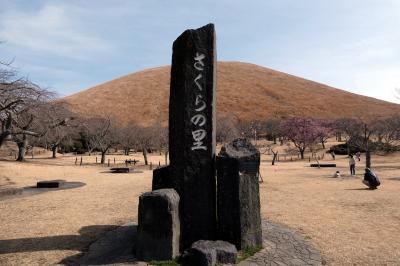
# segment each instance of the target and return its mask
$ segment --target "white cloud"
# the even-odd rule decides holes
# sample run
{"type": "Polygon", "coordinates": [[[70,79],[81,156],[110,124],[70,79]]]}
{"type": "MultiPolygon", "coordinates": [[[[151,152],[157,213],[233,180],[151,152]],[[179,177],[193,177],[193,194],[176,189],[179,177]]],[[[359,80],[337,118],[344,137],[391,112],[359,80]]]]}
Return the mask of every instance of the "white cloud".
{"type": "Polygon", "coordinates": [[[59,56],[76,59],[86,59],[91,55],[103,52],[109,52],[112,48],[110,42],[96,37],[87,32],[83,32],[83,28],[79,28],[79,16],[76,16],[74,10],[63,5],[47,4],[40,9],[34,12],[25,12],[22,10],[13,10],[3,13],[0,19],[0,34],[7,43],[15,47],[17,51],[21,49],[39,53],[46,53],[59,56]]]}

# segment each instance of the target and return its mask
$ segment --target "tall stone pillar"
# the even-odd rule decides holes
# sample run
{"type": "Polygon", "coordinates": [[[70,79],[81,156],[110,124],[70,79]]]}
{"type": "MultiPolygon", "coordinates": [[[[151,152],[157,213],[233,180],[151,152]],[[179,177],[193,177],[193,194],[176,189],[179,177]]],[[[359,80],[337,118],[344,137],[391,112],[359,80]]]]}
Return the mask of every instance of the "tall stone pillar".
{"type": "Polygon", "coordinates": [[[169,110],[169,143],[170,165],[167,171],[173,186],[178,192],[180,197],[181,231],[181,247],[186,248],[199,239],[211,239],[215,238],[216,220],[216,206],[215,153],[215,146],[216,66],[215,32],[213,23],[195,30],[187,30],[174,41],[173,48],[169,110]]]}
{"type": "Polygon", "coordinates": [[[239,249],[243,249],[247,247],[262,246],[262,234],[260,208],[259,188],[258,177],[260,162],[260,153],[247,139],[237,139],[227,145],[223,146],[217,160],[217,204],[218,236],[220,240],[228,241],[233,244],[239,249]]]}

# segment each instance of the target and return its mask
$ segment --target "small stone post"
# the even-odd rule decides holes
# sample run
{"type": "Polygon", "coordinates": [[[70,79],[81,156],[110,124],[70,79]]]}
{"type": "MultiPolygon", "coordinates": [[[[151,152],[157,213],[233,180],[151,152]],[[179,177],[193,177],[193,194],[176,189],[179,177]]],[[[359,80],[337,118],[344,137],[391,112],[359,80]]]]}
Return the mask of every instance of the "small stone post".
{"type": "Polygon", "coordinates": [[[145,261],[154,260],[168,260],[172,259],[180,254],[179,248],[180,242],[179,196],[174,189],[162,189],[142,194],[139,199],[138,224],[136,255],[137,258],[145,261]]]}

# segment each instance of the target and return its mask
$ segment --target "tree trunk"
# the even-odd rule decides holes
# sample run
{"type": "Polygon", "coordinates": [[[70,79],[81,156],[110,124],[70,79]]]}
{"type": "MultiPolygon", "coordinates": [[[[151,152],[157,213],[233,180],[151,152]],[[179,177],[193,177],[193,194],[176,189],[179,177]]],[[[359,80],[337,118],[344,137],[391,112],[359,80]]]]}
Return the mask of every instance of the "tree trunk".
{"type": "Polygon", "coordinates": [[[56,158],[57,157],[58,145],[53,145],[52,148],[52,158],[56,158]]]}
{"type": "Polygon", "coordinates": [[[142,149],[143,153],[144,161],[145,161],[145,165],[148,165],[147,154],[147,149],[145,148],[142,149]]]}
{"type": "Polygon", "coordinates": [[[277,139],[276,136],[273,136],[273,143],[276,144],[277,143],[276,140],[277,139]]]}
{"type": "Polygon", "coordinates": [[[101,151],[101,164],[104,164],[105,163],[105,159],[107,150],[105,151],[101,151]]]}
{"type": "Polygon", "coordinates": [[[12,116],[10,115],[8,115],[7,120],[2,123],[2,127],[0,135],[0,147],[3,145],[6,140],[11,139],[11,132],[12,120],[12,116]]]}
{"type": "Polygon", "coordinates": [[[10,133],[9,131],[4,131],[6,132],[2,132],[0,135],[0,148],[4,143],[6,139],[7,141],[8,137],[9,139],[10,133]]]}
{"type": "Polygon", "coordinates": [[[322,148],[325,149],[325,141],[323,140],[321,140],[322,148]]]}
{"type": "Polygon", "coordinates": [[[366,151],[366,168],[371,168],[371,153],[369,149],[366,151]]]}
{"type": "Polygon", "coordinates": [[[338,142],[341,142],[342,141],[341,134],[339,131],[338,135],[338,139],[337,137],[338,142]]]}
{"type": "Polygon", "coordinates": [[[18,156],[17,161],[21,162],[25,161],[25,157],[27,144],[27,139],[26,135],[23,135],[23,139],[22,141],[17,143],[18,149],[18,156]]]}
{"type": "Polygon", "coordinates": [[[281,147],[283,144],[283,138],[280,137],[279,139],[281,147]]]}

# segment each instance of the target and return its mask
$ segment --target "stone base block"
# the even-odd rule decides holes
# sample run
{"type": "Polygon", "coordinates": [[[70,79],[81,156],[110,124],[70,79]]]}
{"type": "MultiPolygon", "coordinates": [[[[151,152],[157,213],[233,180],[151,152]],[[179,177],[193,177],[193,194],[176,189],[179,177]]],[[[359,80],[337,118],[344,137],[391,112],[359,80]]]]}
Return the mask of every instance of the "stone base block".
{"type": "Polygon", "coordinates": [[[180,197],[174,189],[161,189],[142,194],[139,199],[138,224],[137,244],[136,251],[136,257],[141,260],[147,261],[154,260],[169,260],[179,255],[180,235],[179,204],[180,197]]]}

